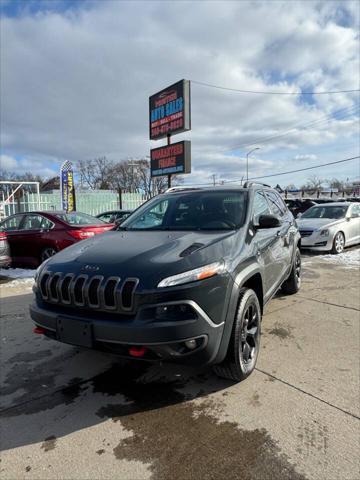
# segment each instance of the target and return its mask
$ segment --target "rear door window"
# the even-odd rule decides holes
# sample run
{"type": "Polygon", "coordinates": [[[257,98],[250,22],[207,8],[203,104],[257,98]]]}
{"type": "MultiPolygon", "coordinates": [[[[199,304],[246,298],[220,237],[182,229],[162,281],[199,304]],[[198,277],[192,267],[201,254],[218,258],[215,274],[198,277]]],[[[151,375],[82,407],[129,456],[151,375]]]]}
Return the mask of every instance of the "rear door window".
{"type": "Polygon", "coordinates": [[[21,229],[24,230],[35,230],[50,229],[52,228],[54,224],[48,219],[47,218],[40,215],[26,215],[25,218],[24,222],[21,229]]]}

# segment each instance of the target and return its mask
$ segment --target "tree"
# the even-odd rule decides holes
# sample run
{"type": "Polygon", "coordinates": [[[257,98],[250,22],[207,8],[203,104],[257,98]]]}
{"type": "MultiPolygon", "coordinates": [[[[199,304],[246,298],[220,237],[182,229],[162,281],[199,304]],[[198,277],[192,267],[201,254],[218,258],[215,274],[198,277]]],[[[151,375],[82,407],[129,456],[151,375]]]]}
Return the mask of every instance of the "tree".
{"type": "Polygon", "coordinates": [[[335,178],[332,179],[327,181],[327,184],[328,182],[330,188],[334,189],[338,189],[340,191],[344,191],[346,188],[346,182],[340,180],[335,178]]]}
{"type": "Polygon", "coordinates": [[[89,160],[79,160],[77,163],[77,171],[80,177],[80,185],[82,186],[87,185],[91,189],[109,189],[109,171],[111,167],[111,163],[104,156],[89,160]]]}
{"type": "Polygon", "coordinates": [[[315,175],[312,175],[312,176],[308,178],[306,184],[303,185],[299,188],[306,190],[311,190],[315,191],[319,190],[324,182],[324,180],[315,175]]]}

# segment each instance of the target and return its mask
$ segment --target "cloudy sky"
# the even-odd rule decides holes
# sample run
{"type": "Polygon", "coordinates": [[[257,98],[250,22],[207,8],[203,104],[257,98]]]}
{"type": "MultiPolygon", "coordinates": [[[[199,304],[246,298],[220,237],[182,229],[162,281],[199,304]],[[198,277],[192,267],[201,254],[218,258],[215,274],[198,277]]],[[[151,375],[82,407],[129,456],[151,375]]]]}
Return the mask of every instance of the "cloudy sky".
{"type": "MultiPolygon", "coordinates": [[[[64,159],[74,161],[102,156],[114,160],[147,156],[151,147],[160,146],[164,141],[150,142],[148,138],[148,96],[182,78],[192,80],[192,131],[177,136],[176,140],[188,139],[192,141],[193,173],[185,178],[188,183],[209,182],[213,173],[218,181],[239,179],[245,174],[245,153],[256,147],[261,147],[251,155],[250,176],[261,176],[339,160],[359,155],[359,92],[332,94],[304,95],[300,92],[359,90],[359,36],[360,2],[356,1],[191,1],[161,1],[1,0],[1,168],[13,171],[30,171],[47,176],[55,174],[64,159]],[[206,86],[198,82],[234,89],[268,92],[293,92],[297,95],[243,93],[206,86]]],[[[359,164],[357,160],[302,173],[271,178],[271,184],[299,184],[314,173],[322,178],[359,178],[359,164]]]]}

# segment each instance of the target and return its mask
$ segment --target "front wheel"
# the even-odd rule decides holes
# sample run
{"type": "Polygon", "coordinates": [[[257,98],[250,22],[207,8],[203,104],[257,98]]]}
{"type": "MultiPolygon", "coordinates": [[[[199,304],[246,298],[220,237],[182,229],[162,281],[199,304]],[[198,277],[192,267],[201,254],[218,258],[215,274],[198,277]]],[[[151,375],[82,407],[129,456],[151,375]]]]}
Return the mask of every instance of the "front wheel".
{"type": "Polygon", "coordinates": [[[290,275],[286,281],[282,284],[281,289],[283,293],[289,295],[297,293],[299,291],[301,284],[301,256],[299,248],[296,248],[292,269],[290,275]]]}
{"type": "Polygon", "coordinates": [[[343,233],[342,232],[338,232],[335,236],[333,242],[331,253],[335,254],[339,254],[343,252],[344,251],[345,243],[345,238],[343,233]]]}
{"type": "Polygon", "coordinates": [[[234,322],[232,334],[230,339],[227,354],[225,360],[220,364],[213,366],[214,371],[218,376],[238,382],[243,380],[249,376],[254,370],[259,352],[260,344],[261,310],[258,298],[254,291],[243,287],[240,291],[238,308],[234,322]]]}

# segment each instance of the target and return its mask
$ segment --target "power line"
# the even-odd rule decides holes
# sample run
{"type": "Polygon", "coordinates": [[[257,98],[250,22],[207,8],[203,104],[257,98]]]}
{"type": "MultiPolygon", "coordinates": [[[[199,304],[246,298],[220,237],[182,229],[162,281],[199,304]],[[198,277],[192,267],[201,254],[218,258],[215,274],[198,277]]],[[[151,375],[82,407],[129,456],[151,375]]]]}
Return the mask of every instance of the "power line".
{"type": "MultiPolygon", "coordinates": [[[[264,178],[268,178],[276,176],[287,175],[285,174],[295,173],[322,167],[346,162],[356,159],[360,159],[360,156],[357,156],[349,158],[345,159],[336,161],[314,166],[294,170],[290,171],[273,174],[249,178],[249,180],[255,180],[264,178]]],[[[235,180],[230,180],[228,181],[223,182],[225,183],[232,183],[237,181],[235,180]]]]}
{"type": "Polygon", "coordinates": [[[360,89],[347,90],[329,91],[307,92],[286,92],[264,91],[258,91],[238,89],[227,87],[211,84],[194,80],[191,80],[191,82],[201,86],[203,86],[223,90],[241,93],[252,94],[275,95],[315,95],[330,94],[351,93],[360,92],[360,89]]]}
{"type": "MultiPolygon", "coordinates": [[[[348,158],[336,161],[304,168],[283,172],[268,175],[253,177],[249,178],[249,181],[254,180],[273,177],[278,176],[285,175],[318,168],[350,161],[360,158],[360,156],[356,156],[354,157],[348,158]]],[[[212,185],[212,183],[196,183],[192,184],[186,184],[186,186],[205,186],[212,185]]],[[[241,179],[231,180],[224,180],[223,183],[236,183],[244,180],[244,175],[241,179]]]]}
{"type": "Polygon", "coordinates": [[[276,139],[281,138],[292,133],[296,133],[297,129],[302,129],[306,130],[311,127],[316,126],[318,127],[326,124],[332,120],[344,120],[345,118],[358,112],[360,107],[356,105],[352,105],[351,107],[347,107],[339,110],[332,113],[319,118],[319,119],[308,122],[295,124],[292,128],[267,137],[258,138],[251,142],[233,145],[225,150],[222,150],[225,152],[234,150],[240,148],[246,147],[250,147],[254,145],[260,144],[276,139]],[[337,118],[336,115],[340,115],[337,118]]]}

